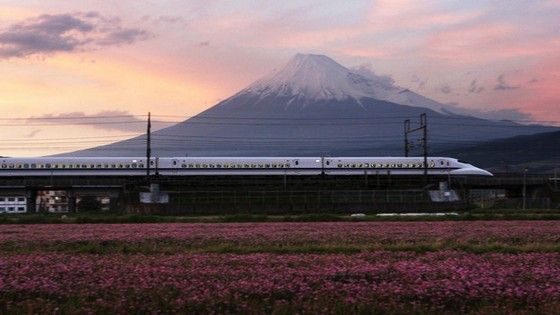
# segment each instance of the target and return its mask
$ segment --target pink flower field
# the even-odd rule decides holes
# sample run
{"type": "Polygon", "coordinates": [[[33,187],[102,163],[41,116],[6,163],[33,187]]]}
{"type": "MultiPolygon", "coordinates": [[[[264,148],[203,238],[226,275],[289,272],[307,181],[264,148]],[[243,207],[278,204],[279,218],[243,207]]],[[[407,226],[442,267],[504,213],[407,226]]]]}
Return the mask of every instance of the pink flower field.
{"type": "Polygon", "coordinates": [[[0,225],[0,313],[247,313],[251,314],[322,313],[348,314],[361,313],[413,313],[552,314],[560,311],[560,224],[550,221],[494,221],[490,222],[421,222],[205,224],[35,225],[0,225]]]}

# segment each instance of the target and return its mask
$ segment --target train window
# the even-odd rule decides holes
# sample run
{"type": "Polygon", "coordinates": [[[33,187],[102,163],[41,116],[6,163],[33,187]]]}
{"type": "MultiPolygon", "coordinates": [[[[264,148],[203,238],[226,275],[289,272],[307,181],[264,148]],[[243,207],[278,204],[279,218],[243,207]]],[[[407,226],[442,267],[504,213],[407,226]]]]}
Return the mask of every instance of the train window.
{"type": "Polygon", "coordinates": [[[2,168],[4,169],[8,167],[7,166],[6,164],[2,164],[2,168]]]}
{"type": "Polygon", "coordinates": [[[200,168],[200,164],[196,163],[198,164],[195,164],[195,168],[200,168]]]}
{"type": "Polygon", "coordinates": [[[264,167],[266,168],[270,168],[270,164],[265,164],[264,167]]]}
{"type": "Polygon", "coordinates": [[[326,161],[326,165],[330,165],[330,161],[326,161]]]}
{"type": "Polygon", "coordinates": [[[444,161],[442,159],[440,162],[440,165],[444,165],[444,161]]]}
{"type": "Polygon", "coordinates": [[[125,164],[125,168],[130,168],[130,164],[125,164]]]}
{"type": "Polygon", "coordinates": [[[118,168],[123,168],[123,164],[118,164],[118,168]]]}
{"type": "MultiPolygon", "coordinates": [[[[132,168],[137,168],[137,164],[136,163],[132,163],[132,168]]],[[[175,164],[173,165],[176,165],[176,161],[175,164]]]]}
{"type": "Polygon", "coordinates": [[[140,168],[144,168],[144,164],[143,163],[139,163],[141,164],[138,164],[139,169],[140,168]]]}
{"type": "Polygon", "coordinates": [[[8,168],[13,169],[14,168],[14,164],[10,164],[9,163],[8,168]]]}
{"type": "Polygon", "coordinates": [[[177,161],[173,161],[173,165],[177,165],[177,161]]]}
{"type": "Polygon", "coordinates": [[[216,164],[216,168],[222,168],[222,165],[220,164],[216,164]]]}
{"type": "Polygon", "coordinates": [[[213,168],[216,166],[213,164],[209,164],[209,168],[213,168]]]}
{"type": "Polygon", "coordinates": [[[251,168],[255,168],[258,166],[255,164],[251,164],[250,166],[251,168]]]}
{"type": "Polygon", "coordinates": [[[188,164],[188,168],[192,168],[195,166],[192,164],[188,164]]]}
{"type": "Polygon", "coordinates": [[[45,166],[45,168],[51,168],[51,164],[50,163],[46,163],[45,166]]]}
{"type": "Polygon", "coordinates": [[[22,197],[18,197],[17,200],[17,201],[22,202],[26,200],[22,197]]]}
{"type": "Polygon", "coordinates": [[[23,207],[18,207],[18,211],[23,211],[26,209],[23,207]]]}
{"type": "Polygon", "coordinates": [[[32,169],[35,169],[36,168],[36,164],[32,163],[31,166],[32,169]]]}
{"type": "Polygon", "coordinates": [[[295,165],[299,165],[299,161],[297,159],[295,162],[295,165]]]}
{"type": "Polygon", "coordinates": [[[29,168],[29,164],[25,163],[24,165],[23,163],[23,168],[28,169],[29,168]]]}
{"type": "Polygon", "coordinates": [[[150,165],[154,166],[152,165],[154,165],[154,161],[152,159],[150,162],[150,165]]]}
{"type": "Polygon", "coordinates": [[[9,196],[8,201],[11,202],[15,201],[15,198],[14,197],[10,197],[9,196]]]}
{"type": "Polygon", "coordinates": [[[5,198],[4,197],[0,197],[0,202],[4,202],[5,200],[5,198]]]}

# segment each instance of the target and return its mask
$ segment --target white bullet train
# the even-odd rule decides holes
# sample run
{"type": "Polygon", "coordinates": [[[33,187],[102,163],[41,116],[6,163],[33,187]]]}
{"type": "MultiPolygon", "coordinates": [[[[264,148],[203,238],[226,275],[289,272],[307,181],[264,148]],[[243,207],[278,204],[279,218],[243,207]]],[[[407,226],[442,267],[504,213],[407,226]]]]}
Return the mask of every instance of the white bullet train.
{"type": "MultiPolygon", "coordinates": [[[[150,174],[158,174],[163,176],[222,175],[342,175],[362,175],[366,174],[377,175],[424,175],[424,159],[420,157],[170,157],[149,159],[150,174]]],[[[146,176],[147,159],[139,157],[66,157],[24,158],[8,158],[2,157],[0,161],[0,177],[35,176],[146,176]]],[[[427,165],[428,175],[437,176],[460,175],[470,175],[493,176],[490,172],[453,158],[441,157],[429,157],[427,165]]]]}

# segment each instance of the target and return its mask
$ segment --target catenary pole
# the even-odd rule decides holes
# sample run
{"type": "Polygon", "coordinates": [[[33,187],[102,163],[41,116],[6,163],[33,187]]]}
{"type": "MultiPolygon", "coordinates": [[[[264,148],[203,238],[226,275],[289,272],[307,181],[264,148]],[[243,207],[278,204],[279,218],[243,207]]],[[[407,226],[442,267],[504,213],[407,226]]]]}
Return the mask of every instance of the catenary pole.
{"type": "Polygon", "coordinates": [[[149,111],[148,116],[147,127],[147,131],[146,138],[147,140],[146,145],[147,143],[146,152],[146,174],[149,178],[150,174],[150,170],[151,148],[151,114],[149,111]]]}

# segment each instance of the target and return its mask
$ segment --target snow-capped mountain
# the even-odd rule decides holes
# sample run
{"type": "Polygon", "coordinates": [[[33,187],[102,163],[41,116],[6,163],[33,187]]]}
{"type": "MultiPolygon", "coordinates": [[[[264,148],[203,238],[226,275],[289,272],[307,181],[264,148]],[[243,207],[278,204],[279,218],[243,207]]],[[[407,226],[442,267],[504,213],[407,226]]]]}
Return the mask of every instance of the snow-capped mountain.
{"type": "MultiPolygon", "coordinates": [[[[266,156],[368,155],[372,156],[403,155],[403,121],[408,118],[415,122],[421,113],[428,113],[430,147],[432,151],[493,139],[555,130],[551,127],[535,126],[521,126],[511,122],[493,121],[450,113],[443,105],[363,71],[349,69],[322,55],[306,55],[298,54],[289,61],[286,66],[255,82],[231,97],[186,121],[152,133],[152,151],[155,156],[266,156]]],[[[145,136],[138,137],[108,145],[66,154],[77,156],[142,156],[145,152],[145,136]]]]}
{"type": "Polygon", "coordinates": [[[287,97],[291,100],[285,105],[289,106],[294,100],[303,99],[308,101],[329,100],[335,99],[339,101],[353,99],[359,102],[363,98],[372,98],[405,105],[424,107],[440,113],[446,113],[443,109],[444,105],[413,92],[390,83],[380,80],[365,69],[349,69],[339,64],[327,56],[308,54],[298,54],[290,60],[286,66],[257,81],[238,94],[255,94],[265,97],[270,96],[287,97]]]}

